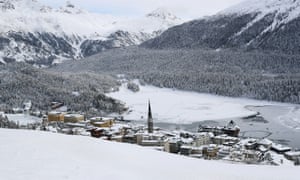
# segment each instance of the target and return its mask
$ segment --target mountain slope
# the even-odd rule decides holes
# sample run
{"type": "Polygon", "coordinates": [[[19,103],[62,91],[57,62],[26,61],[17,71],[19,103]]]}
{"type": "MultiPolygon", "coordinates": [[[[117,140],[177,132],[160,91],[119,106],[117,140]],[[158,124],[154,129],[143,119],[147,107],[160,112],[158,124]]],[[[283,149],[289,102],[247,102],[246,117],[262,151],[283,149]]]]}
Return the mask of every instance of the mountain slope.
{"type": "Polygon", "coordinates": [[[160,36],[144,43],[143,46],[150,48],[211,48],[215,49],[224,48],[255,49],[267,51],[275,51],[292,54],[298,54],[300,51],[300,33],[298,29],[300,28],[300,0],[248,0],[238,5],[225,10],[219,13],[214,16],[189,22],[169,29],[160,36]]]}
{"type": "Polygon", "coordinates": [[[80,180],[84,179],[95,180],[103,179],[116,180],[138,180],[142,179],[147,180],[162,180],[171,179],[175,180],[190,179],[200,179],[215,180],[219,179],[244,180],[280,180],[284,179],[295,180],[299,178],[299,168],[288,166],[261,166],[251,165],[229,164],[222,162],[212,161],[192,158],[160,152],[135,145],[111,142],[89,137],[77,136],[71,136],[60,134],[34,131],[12,130],[0,129],[0,139],[2,143],[0,150],[1,170],[0,179],[8,179],[17,180],[26,178],[34,180],[39,179],[50,180],[54,179],[59,180],[65,179],[80,180]]]}
{"type": "Polygon", "coordinates": [[[184,90],[195,91],[226,96],[243,97],[266,100],[296,103],[300,103],[300,68],[300,55],[288,55],[272,53],[252,52],[225,50],[181,49],[174,49],[162,50],[134,47],[129,47],[125,48],[109,50],[87,58],[81,61],[66,62],[47,70],[54,71],[58,73],[65,72],[85,72],[104,73],[125,74],[137,79],[141,79],[147,83],[160,87],[176,88],[184,90]]]}
{"type": "Polygon", "coordinates": [[[25,63],[10,63],[6,65],[0,65],[0,108],[2,111],[23,106],[23,102],[29,100],[31,101],[34,109],[49,111],[51,102],[62,102],[71,109],[75,111],[82,111],[95,113],[110,112],[119,112],[124,110],[124,105],[118,101],[105,96],[104,93],[112,90],[118,88],[119,84],[115,79],[110,76],[88,73],[50,73],[40,69],[35,68],[25,63]]]}
{"type": "Polygon", "coordinates": [[[76,59],[88,56],[107,49],[115,48],[139,44],[144,41],[155,37],[168,28],[182,22],[181,20],[164,10],[159,9],[141,18],[130,18],[115,17],[108,15],[90,13],[74,6],[68,2],[65,7],[56,9],[41,4],[35,0],[1,0],[0,5],[0,63],[5,63],[13,61],[24,61],[36,64],[47,65],[59,62],[68,59],[76,59]]]}

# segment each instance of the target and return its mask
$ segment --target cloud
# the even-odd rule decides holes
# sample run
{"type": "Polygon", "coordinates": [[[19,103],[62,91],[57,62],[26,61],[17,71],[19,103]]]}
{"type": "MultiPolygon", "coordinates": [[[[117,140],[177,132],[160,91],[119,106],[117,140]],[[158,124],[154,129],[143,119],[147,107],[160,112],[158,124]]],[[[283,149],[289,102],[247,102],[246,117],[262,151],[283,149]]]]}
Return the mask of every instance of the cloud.
{"type": "MultiPolygon", "coordinates": [[[[215,13],[230,6],[238,3],[243,0],[69,0],[74,4],[86,9],[96,12],[107,13],[125,16],[138,16],[143,15],[155,9],[163,7],[169,10],[174,13],[180,17],[186,18],[190,19],[199,18],[206,15],[210,15],[215,13]]],[[[57,6],[64,4],[64,1],[60,0],[39,0],[48,4],[57,6]]]]}

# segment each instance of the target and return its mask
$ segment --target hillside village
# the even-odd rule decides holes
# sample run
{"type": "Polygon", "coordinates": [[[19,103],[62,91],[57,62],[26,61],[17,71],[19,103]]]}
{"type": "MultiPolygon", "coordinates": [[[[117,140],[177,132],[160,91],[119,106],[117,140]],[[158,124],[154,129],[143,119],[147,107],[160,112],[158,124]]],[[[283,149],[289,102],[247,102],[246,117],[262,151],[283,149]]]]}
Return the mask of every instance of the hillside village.
{"type": "Polygon", "coordinates": [[[67,2],[43,0],[0,0],[0,154],[0,180],[67,180],[97,180],[101,179],[118,180],[189,180],[193,179],[208,180],[226,179],[235,180],[299,180],[300,152],[300,0],[233,0],[211,2],[198,0],[182,1],[159,1],[154,0],[136,1],[81,1],[67,2]]]}
{"type": "Polygon", "coordinates": [[[95,138],[99,138],[103,140],[134,144],[170,153],[209,160],[219,160],[234,163],[270,165],[300,165],[300,151],[294,150],[290,147],[275,143],[266,138],[259,139],[251,138],[243,138],[239,136],[241,130],[235,122],[231,120],[226,126],[222,127],[199,126],[198,132],[191,132],[180,130],[173,131],[156,127],[153,120],[150,100],[148,106],[148,116],[146,125],[124,120],[122,116],[114,117],[94,117],[88,118],[82,113],[68,112],[67,108],[63,103],[53,102],[51,104],[52,111],[48,112],[35,112],[31,111],[31,102],[26,101],[23,108],[12,109],[9,113],[23,117],[35,116],[39,121],[29,123],[24,125],[17,122],[10,121],[7,112],[0,112],[0,128],[27,129],[45,131],[70,135],[90,136],[95,138]]]}

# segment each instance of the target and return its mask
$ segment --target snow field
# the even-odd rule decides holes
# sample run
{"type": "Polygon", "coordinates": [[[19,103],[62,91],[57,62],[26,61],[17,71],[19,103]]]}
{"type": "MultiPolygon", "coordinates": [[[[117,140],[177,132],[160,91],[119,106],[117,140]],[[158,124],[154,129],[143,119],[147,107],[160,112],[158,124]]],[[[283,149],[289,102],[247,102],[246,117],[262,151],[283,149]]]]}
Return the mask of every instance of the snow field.
{"type": "Polygon", "coordinates": [[[118,180],[122,179],[125,180],[164,180],[168,179],[181,180],[185,179],[192,180],[204,179],[207,180],[222,180],[226,179],[237,180],[281,180],[285,179],[294,180],[298,179],[300,174],[299,168],[295,167],[286,167],[228,164],[216,161],[209,161],[174,155],[145,148],[134,145],[110,142],[90,137],[74,136],[36,131],[10,130],[0,129],[0,141],[2,142],[0,146],[0,179],[7,180],[22,180],[26,179],[35,180],[55,180],[65,179],[80,180],[84,179],[95,180],[103,179],[118,180]]]}

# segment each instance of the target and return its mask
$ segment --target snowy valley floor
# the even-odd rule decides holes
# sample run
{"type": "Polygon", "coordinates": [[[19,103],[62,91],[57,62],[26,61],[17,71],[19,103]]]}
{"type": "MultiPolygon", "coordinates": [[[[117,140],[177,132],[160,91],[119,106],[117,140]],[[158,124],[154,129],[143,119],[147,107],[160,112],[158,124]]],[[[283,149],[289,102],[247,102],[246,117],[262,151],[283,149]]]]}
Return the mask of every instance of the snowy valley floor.
{"type": "Polygon", "coordinates": [[[238,180],[266,180],[270,179],[275,180],[298,180],[300,175],[299,167],[281,166],[282,167],[229,164],[223,162],[202,160],[184,157],[185,156],[174,155],[145,148],[134,145],[111,142],[89,137],[73,136],[35,131],[13,130],[0,129],[0,179],[3,180],[59,180],[63,179],[80,180],[86,179],[91,180],[107,179],[112,180],[165,180],[169,179],[176,180],[238,180]]]}

